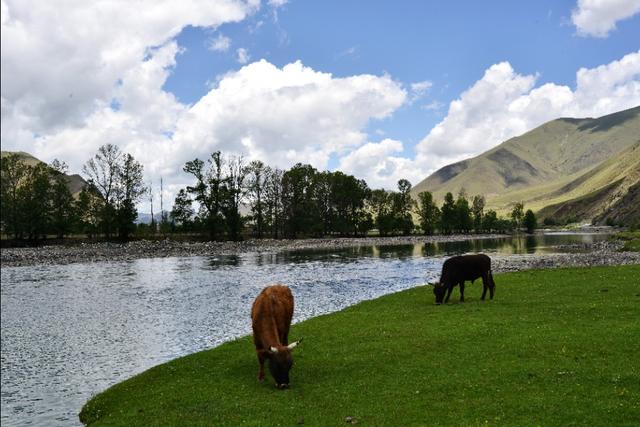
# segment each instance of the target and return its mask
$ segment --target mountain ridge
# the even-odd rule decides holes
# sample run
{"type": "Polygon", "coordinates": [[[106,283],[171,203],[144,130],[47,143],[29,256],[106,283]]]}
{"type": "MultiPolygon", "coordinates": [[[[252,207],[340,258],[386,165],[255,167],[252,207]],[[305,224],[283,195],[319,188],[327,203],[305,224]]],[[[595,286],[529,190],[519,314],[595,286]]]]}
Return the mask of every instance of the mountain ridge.
{"type": "Polygon", "coordinates": [[[486,197],[487,207],[504,214],[517,202],[523,201],[527,207],[546,215],[553,210],[542,210],[548,206],[578,199],[621,179],[609,199],[598,203],[601,209],[589,209],[583,212],[582,219],[600,218],[604,208],[613,206],[640,178],[640,106],[597,118],[559,118],[543,124],[519,136],[511,138],[477,156],[444,166],[416,185],[411,192],[415,196],[422,191],[431,191],[437,201],[442,201],[447,191],[457,195],[462,188],[470,195],[481,194],[486,197]]]}

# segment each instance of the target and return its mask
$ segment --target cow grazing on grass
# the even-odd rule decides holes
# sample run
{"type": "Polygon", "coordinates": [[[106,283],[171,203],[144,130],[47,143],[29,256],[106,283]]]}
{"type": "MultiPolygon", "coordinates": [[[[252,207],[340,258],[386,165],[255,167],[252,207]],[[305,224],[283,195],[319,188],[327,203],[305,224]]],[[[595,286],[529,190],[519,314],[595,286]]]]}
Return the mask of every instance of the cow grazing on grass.
{"type": "Polygon", "coordinates": [[[289,372],[293,363],[291,352],[301,341],[288,344],[288,335],[293,314],[294,304],[292,293],[288,287],[281,285],[274,285],[264,288],[254,301],[251,314],[252,318],[253,338],[260,367],[258,377],[259,382],[264,382],[264,361],[269,359],[269,369],[276,383],[276,387],[283,389],[289,387],[289,372]]]}
{"type": "Polygon", "coordinates": [[[490,298],[494,299],[495,283],[492,276],[491,267],[491,260],[487,255],[481,254],[474,255],[467,255],[457,256],[447,259],[443,265],[440,281],[434,284],[433,290],[436,300],[436,304],[446,303],[448,302],[454,286],[459,285],[460,289],[460,301],[464,302],[464,282],[468,280],[473,283],[475,279],[482,278],[483,286],[482,300],[484,300],[488,289],[490,292],[490,298]]]}

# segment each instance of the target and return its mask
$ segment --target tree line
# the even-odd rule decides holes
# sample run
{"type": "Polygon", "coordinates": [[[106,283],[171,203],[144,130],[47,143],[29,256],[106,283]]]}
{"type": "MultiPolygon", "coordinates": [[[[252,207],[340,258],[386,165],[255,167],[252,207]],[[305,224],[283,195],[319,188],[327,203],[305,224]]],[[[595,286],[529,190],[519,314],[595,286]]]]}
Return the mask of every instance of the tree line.
{"type": "Polygon", "coordinates": [[[50,165],[43,163],[30,165],[21,160],[19,155],[11,154],[2,158],[0,169],[1,174],[0,197],[1,201],[0,222],[4,234],[17,240],[38,240],[51,235],[61,238],[70,234],[78,234],[95,237],[128,239],[135,230],[135,221],[137,217],[136,204],[147,190],[143,183],[143,166],[128,153],[124,153],[115,145],[108,144],[99,148],[98,152],[82,167],[87,183],[75,198],[68,187],[68,165],[55,159],[50,165]]]}
{"type": "Polygon", "coordinates": [[[531,232],[536,226],[534,213],[529,210],[525,213],[522,203],[516,204],[509,218],[500,218],[494,210],[485,210],[485,198],[479,194],[469,199],[463,189],[456,197],[447,192],[442,206],[437,206],[430,192],[420,192],[415,201],[411,195],[412,184],[404,178],[398,181],[397,190],[371,189],[365,181],[339,171],[320,171],[308,164],[297,164],[287,170],[271,167],[258,160],[248,162],[241,156],[225,155],[219,151],[212,153],[206,161],[195,159],[186,163],[182,170],[191,177],[193,184],[179,190],[170,213],[161,212],[160,224],[135,224],[137,217],[136,205],[146,196],[153,196],[143,180],[143,166],[129,154],[123,152],[115,145],[108,144],[99,148],[96,154],[83,165],[82,172],[88,183],[75,198],[68,189],[67,164],[56,160],[50,164],[27,165],[15,153],[2,158],[1,173],[1,225],[4,234],[15,239],[37,240],[51,234],[60,238],[72,234],[94,237],[127,239],[134,233],[177,233],[201,236],[214,240],[239,240],[246,237],[263,238],[289,238],[335,236],[365,236],[375,228],[381,236],[413,234],[506,232],[524,227],[531,232]]]}
{"type": "Polygon", "coordinates": [[[365,181],[339,171],[319,171],[310,165],[298,163],[286,171],[270,167],[258,160],[246,164],[242,156],[225,156],[217,150],[205,162],[199,159],[187,162],[183,170],[194,178],[194,184],[179,191],[169,218],[173,231],[202,233],[213,239],[239,239],[245,231],[253,237],[287,238],[337,236],[364,236],[376,228],[381,236],[412,234],[418,232],[428,235],[438,232],[443,234],[462,233],[507,232],[525,227],[531,233],[536,227],[536,217],[530,209],[525,212],[523,203],[516,203],[508,219],[499,217],[494,210],[485,210],[485,198],[480,195],[473,196],[470,203],[464,190],[455,198],[448,192],[441,207],[437,206],[430,192],[420,192],[415,201],[411,195],[412,184],[404,178],[397,182],[397,191],[370,189],[365,181]],[[241,212],[241,206],[246,206],[246,212],[241,212]]]}

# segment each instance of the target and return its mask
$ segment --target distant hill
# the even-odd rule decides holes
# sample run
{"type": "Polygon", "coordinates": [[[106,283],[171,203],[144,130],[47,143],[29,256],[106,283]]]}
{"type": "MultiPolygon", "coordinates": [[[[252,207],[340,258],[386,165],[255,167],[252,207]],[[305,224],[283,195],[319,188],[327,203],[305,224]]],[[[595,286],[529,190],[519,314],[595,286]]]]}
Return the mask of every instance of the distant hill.
{"type": "Polygon", "coordinates": [[[421,191],[431,191],[440,202],[448,191],[456,195],[463,187],[469,195],[481,194],[485,195],[488,207],[504,214],[509,211],[515,202],[524,201],[525,207],[539,212],[540,217],[553,217],[560,220],[565,219],[605,221],[610,209],[621,210],[622,202],[629,214],[623,217],[632,217],[637,214],[640,207],[629,205],[627,194],[634,185],[640,182],[640,106],[631,109],[594,119],[590,118],[581,119],[563,118],[551,121],[522,135],[508,140],[479,156],[443,167],[415,186],[412,192],[414,196],[421,191]]]}
{"type": "MultiPolygon", "coordinates": [[[[67,185],[72,195],[77,196],[87,183],[80,175],[76,174],[72,174],[70,175],[64,175],[67,181],[67,185]]],[[[28,165],[33,166],[43,162],[30,154],[25,152],[19,152],[1,151],[0,156],[3,158],[11,154],[17,154],[22,161],[28,165]]]]}

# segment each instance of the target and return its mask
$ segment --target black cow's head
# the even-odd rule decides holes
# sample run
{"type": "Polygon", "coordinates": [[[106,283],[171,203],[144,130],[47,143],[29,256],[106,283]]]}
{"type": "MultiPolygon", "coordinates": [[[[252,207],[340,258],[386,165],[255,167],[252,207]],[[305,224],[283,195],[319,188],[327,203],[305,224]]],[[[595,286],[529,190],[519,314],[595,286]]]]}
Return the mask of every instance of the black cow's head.
{"type": "Polygon", "coordinates": [[[289,387],[289,372],[293,364],[293,359],[291,354],[293,349],[302,341],[300,340],[287,345],[289,346],[270,347],[269,352],[269,369],[273,378],[274,378],[277,388],[284,389],[289,387]]]}
{"type": "Polygon", "coordinates": [[[433,286],[433,292],[435,296],[436,304],[442,304],[443,301],[446,293],[446,288],[443,283],[438,282],[430,284],[433,286]]]}

